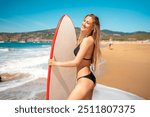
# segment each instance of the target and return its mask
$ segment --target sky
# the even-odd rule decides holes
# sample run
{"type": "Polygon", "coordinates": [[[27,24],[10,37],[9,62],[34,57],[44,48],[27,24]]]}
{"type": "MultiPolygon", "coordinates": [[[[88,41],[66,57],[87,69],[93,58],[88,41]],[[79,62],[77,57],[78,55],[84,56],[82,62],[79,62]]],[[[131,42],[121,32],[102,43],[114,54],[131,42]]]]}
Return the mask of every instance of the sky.
{"type": "Polygon", "coordinates": [[[150,32],[150,1],[148,0],[0,0],[0,32],[27,32],[54,28],[56,27],[58,22],[63,15],[66,14],[71,18],[75,26],[76,27],[80,27],[85,15],[93,13],[94,14],[98,16],[100,21],[101,27],[101,29],[106,29],[114,31],[128,32],[143,31],[150,32]]]}

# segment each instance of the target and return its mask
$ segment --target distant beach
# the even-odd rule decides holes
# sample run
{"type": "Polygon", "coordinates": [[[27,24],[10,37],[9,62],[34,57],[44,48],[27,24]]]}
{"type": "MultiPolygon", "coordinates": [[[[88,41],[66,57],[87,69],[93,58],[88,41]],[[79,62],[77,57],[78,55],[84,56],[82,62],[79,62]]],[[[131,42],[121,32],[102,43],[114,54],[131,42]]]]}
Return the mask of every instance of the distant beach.
{"type": "MultiPolygon", "coordinates": [[[[111,50],[110,51],[108,47],[104,48],[102,48],[101,47],[103,59],[104,57],[106,61],[106,64],[104,70],[106,72],[104,72],[102,77],[98,78],[98,82],[105,85],[127,91],[142,97],[146,99],[150,99],[150,74],[149,69],[150,71],[150,45],[149,41],[131,41],[133,42],[126,41],[120,42],[116,41],[116,43],[114,40],[112,47],[114,48],[111,50]]],[[[102,42],[102,44],[106,45],[108,43],[106,42],[102,42]]]]}
{"type": "MultiPolygon", "coordinates": [[[[0,48],[0,55],[4,55],[0,57],[0,74],[1,78],[0,87],[0,99],[2,100],[9,99],[20,100],[24,99],[43,100],[45,99],[46,84],[47,70],[47,61],[49,54],[50,45],[41,45],[31,48],[15,48],[11,51],[7,48],[0,48]]],[[[120,89],[137,95],[146,99],[150,99],[150,92],[149,94],[150,86],[150,78],[149,80],[150,74],[149,70],[150,68],[150,42],[113,42],[113,49],[110,51],[107,45],[107,42],[102,42],[102,55],[105,61],[104,66],[103,74],[97,79],[97,83],[104,84],[104,85],[120,89]]]]}

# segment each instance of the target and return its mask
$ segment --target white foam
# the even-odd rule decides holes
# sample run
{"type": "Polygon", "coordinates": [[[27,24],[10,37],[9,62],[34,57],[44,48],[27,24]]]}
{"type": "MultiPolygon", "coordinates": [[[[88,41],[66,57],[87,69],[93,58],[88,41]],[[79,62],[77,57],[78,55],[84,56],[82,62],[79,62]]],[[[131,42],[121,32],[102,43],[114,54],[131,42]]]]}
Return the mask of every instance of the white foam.
{"type": "Polygon", "coordinates": [[[47,47],[43,47],[39,48],[31,48],[21,49],[17,49],[14,51],[8,52],[4,52],[6,51],[9,49],[3,49],[2,56],[0,56],[0,74],[3,73],[7,73],[11,74],[16,73],[21,73],[25,74],[25,77],[20,77],[20,79],[15,80],[15,79],[10,81],[4,82],[3,81],[0,85],[0,91],[6,90],[6,89],[15,87],[19,86],[23,84],[39,78],[40,77],[47,78],[47,72],[49,53],[49,48],[47,47]],[[28,74],[30,75],[27,75],[28,74]]]}
{"type": "Polygon", "coordinates": [[[8,48],[0,48],[0,52],[5,52],[9,51],[8,48]]]}
{"type": "Polygon", "coordinates": [[[4,41],[0,41],[0,43],[4,43],[4,41]]]}
{"type": "Polygon", "coordinates": [[[5,82],[1,82],[0,89],[0,91],[4,91],[8,89],[20,86],[28,82],[35,80],[35,77],[33,76],[29,76],[26,78],[22,78],[10,81],[5,82]]]}
{"type": "Polygon", "coordinates": [[[42,64],[45,64],[46,65],[48,61],[48,56],[42,56],[40,57],[36,57],[24,58],[24,59],[22,58],[14,60],[5,61],[4,64],[0,65],[1,66],[0,71],[4,73],[6,72],[9,73],[15,73],[13,72],[20,73],[26,73],[35,74],[33,75],[41,73],[43,74],[42,72],[47,69],[45,68],[46,69],[41,68],[42,64]],[[40,71],[41,70],[43,71],[40,71]]]}

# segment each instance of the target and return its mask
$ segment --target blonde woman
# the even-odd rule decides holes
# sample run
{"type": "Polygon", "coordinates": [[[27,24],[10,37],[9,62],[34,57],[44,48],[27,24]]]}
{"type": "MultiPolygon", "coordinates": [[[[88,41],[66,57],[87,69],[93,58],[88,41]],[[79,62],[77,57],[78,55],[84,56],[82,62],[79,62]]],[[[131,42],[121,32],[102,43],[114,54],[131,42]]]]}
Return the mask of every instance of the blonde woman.
{"type": "Polygon", "coordinates": [[[82,23],[81,29],[79,37],[77,41],[77,47],[74,49],[74,53],[76,57],[73,60],[64,62],[56,61],[54,59],[50,59],[49,61],[49,65],[53,66],[70,67],[77,67],[77,83],[74,89],[71,93],[68,98],[68,100],[88,100],[92,99],[93,90],[95,86],[96,82],[96,79],[90,69],[90,65],[93,64],[95,69],[93,70],[97,70],[96,69],[97,64],[100,62],[100,57],[101,55],[99,43],[100,39],[100,25],[98,17],[93,14],[88,14],[84,19],[82,23]]]}

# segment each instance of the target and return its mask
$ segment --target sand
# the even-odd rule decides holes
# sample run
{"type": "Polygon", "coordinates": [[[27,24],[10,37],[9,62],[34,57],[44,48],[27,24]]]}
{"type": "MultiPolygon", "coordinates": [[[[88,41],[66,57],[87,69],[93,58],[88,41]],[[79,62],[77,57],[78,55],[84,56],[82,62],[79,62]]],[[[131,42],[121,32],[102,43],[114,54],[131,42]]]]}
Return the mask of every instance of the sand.
{"type": "Polygon", "coordinates": [[[107,61],[106,62],[104,69],[104,72],[102,76],[103,77],[98,78],[98,83],[100,83],[104,85],[120,89],[126,91],[130,92],[146,99],[150,99],[150,45],[149,43],[135,42],[114,42],[114,43],[112,47],[114,48],[110,50],[108,47],[104,48],[101,49],[103,58],[107,61]]]}
{"type": "MultiPolygon", "coordinates": [[[[32,100],[44,100],[45,98],[46,82],[46,78],[38,78],[38,79],[31,81],[19,86],[7,89],[8,90],[0,91],[0,100],[27,100],[25,99],[32,100]]],[[[6,76],[11,76],[12,79],[11,80],[13,80],[13,78],[16,78],[12,76],[14,75],[8,74],[10,75],[6,74],[8,75],[6,76]]],[[[6,79],[5,81],[3,80],[2,82],[6,82],[6,79]]]]}

